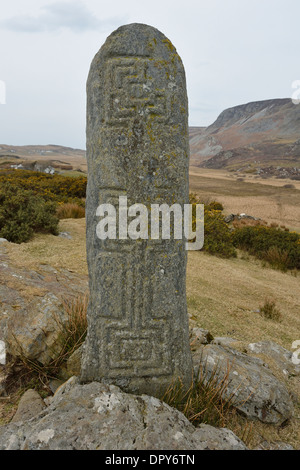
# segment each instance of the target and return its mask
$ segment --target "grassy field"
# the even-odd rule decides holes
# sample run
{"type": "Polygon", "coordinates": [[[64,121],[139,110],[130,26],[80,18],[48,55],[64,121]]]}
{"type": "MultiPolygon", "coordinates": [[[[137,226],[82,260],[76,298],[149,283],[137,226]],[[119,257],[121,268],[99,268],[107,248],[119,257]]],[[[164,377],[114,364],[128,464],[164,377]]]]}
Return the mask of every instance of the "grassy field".
{"type": "MultiPolygon", "coordinates": [[[[202,327],[210,330],[214,336],[231,335],[241,341],[257,341],[263,339],[271,339],[289,349],[293,341],[300,338],[300,300],[299,296],[300,282],[300,277],[290,273],[285,273],[263,266],[261,262],[241,253],[237,259],[226,260],[201,252],[188,252],[187,285],[188,307],[193,319],[202,327]],[[256,312],[264,302],[266,298],[274,299],[283,316],[282,324],[265,320],[256,312]]],[[[14,244],[7,244],[9,258],[13,265],[38,271],[41,265],[48,264],[58,269],[66,269],[81,274],[87,274],[85,239],[85,219],[67,219],[60,222],[59,231],[68,232],[73,236],[71,240],[50,235],[36,235],[32,241],[20,245],[14,244]]]]}
{"type": "MultiPolygon", "coordinates": [[[[237,340],[236,347],[242,351],[249,343],[264,340],[272,340],[290,350],[293,341],[300,339],[300,278],[290,273],[284,273],[265,267],[260,262],[239,253],[238,259],[225,260],[200,252],[189,252],[187,274],[187,299],[191,325],[207,329],[215,336],[230,336],[237,340]],[[278,323],[261,317],[258,310],[267,298],[274,300],[282,315],[282,321],[278,323]]],[[[36,235],[32,241],[20,245],[10,244],[6,245],[10,261],[13,265],[38,271],[43,264],[48,264],[58,269],[65,269],[82,274],[87,274],[85,247],[85,219],[69,219],[60,221],[60,231],[71,233],[72,240],[57,237],[50,235],[36,235]]],[[[300,411],[297,407],[295,417],[288,426],[283,429],[254,422],[248,444],[253,447],[263,438],[275,441],[282,440],[299,448],[300,436],[300,411]]],[[[6,421],[14,409],[8,404],[0,404],[0,421],[6,421]]],[[[300,397],[299,378],[291,378],[288,383],[289,389],[300,397]]],[[[242,419],[232,425],[234,432],[242,431],[244,424],[242,419]]],[[[275,363],[270,367],[280,380],[286,381],[281,371],[277,370],[275,363]]]]}
{"type": "Polygon", "coordinates": [[[293,230],[300,231],[300,182],[286,179],[282,180],[274,178],[266,179],[268,180],[257,179],[252,175],[243,175],[243,181],[239,181],[241,175],[237,176],[222,170],[209,170],[191,167],[190,172],[190,191],[197,193],[200,197],[214,199],[224,204],[224,214],[236,213],[245,213],[262,219],[270,223],[277,223],[280,225],[284,225],[293,230]],[[287,188],[286,185],[293,185],[295,188],[287,188]]]}

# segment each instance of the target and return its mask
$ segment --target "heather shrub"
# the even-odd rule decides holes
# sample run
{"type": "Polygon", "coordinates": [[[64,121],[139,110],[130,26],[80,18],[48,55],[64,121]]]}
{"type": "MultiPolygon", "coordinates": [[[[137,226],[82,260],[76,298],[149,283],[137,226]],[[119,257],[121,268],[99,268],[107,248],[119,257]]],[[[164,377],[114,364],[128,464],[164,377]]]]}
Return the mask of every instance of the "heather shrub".
{"type": "MultiPolygon", "coordinates": [[[[236,251],[233,245],[231,230],[226,223],[222,214],[223,207],[220,203],[213,201],[206,204],[204,204],[204,243],[203,250],[211,254],[224,258],[236,257],[236,251]]],[[[190,194],[190,202],[193,206],[193,230],[196,229],[195,205],[204,203],[194,194],[190,194]]]]}
{"type": "Polygon", "coordinates": [[[233,242],[236,247],[246,251],[260,259],[268,262],[275,268],[284,270],[291,269],[300,269],[300,235],[295,232],[290,232],[277,227],[269,227],[260,225],[253,227],[249,226],[245,227],[236,228],[233,233],[233,242]]]}
{"type": "Polygon", "coordinates": [[[1,186],[0,193],[0,237],[6,238],[9,242],[20,243],[28,241],[33,235],[36,232],[49,233],[57,235],[58,231],[58,219],[55,214],[56,209],[56,205],[34,194],[30,191],[11,186],[7,183],[1,186]]]}

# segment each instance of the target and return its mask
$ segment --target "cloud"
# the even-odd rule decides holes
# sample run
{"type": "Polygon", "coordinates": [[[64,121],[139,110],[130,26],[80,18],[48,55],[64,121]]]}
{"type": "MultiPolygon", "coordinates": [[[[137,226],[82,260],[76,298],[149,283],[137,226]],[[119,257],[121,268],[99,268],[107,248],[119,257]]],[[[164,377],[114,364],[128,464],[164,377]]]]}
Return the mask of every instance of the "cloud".
{"type": "Polygon", "coordinates": [[[113,23],[120,22],[116,17],[109,20],[102,20],[98,18],[80,1],[67,2],[59,1],[58,2],[46,5],[42,8],[42,12],[37,16],[15,16],[2,21],[0,23],[3,28],[13,31],[30,33],[51,32],[59,31],[63,29],[68,29],[74,32],[79,33],[93,30],[102,31],[110,28],[113,23]]]}

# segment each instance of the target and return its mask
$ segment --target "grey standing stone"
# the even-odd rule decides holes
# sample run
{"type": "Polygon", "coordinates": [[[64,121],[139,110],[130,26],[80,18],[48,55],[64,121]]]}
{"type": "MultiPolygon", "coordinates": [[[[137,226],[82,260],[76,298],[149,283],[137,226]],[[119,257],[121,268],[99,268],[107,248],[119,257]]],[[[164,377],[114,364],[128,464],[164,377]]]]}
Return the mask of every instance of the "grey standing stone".
{"type": "Polygon", "coordinates": [[[185,240],[100,240],[96,235],[96,227],[99,221],[95,211],[100,204],[111,203],[117,208],[120,196],[128,196],[128,206],[139,202],[150,208],[151,204],[188,204],[188,177],[189,155],[188,128],[188,107],[184,67],[172,43],[158,30],[142,24],[131,24],[120,28],[111,34],[93,60],[87,84],[87,141],[88,183],[86,209],[87,231],[87,253],[90,289],[90,302],[88,310],[88,333],[83,353],[81,382],[99,381],[114,384],[129,392],[159,396],[171,382],[179,377],[187,387],[192,381],[192,364],[190,351],[186,299],[186,261],[185,240]]]}

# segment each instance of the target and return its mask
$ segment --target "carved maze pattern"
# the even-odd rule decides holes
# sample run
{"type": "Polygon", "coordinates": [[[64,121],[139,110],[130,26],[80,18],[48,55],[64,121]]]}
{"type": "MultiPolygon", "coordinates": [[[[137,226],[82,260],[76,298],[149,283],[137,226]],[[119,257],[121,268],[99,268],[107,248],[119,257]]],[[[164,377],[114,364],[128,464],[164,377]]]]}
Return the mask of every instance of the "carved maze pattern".
{"type": "Polygon", "coordinates": [[[149,72],[150,60],[144,57],[117,57],[108,60],[106,71],[106,87],[109,91],[105,103],[106,124],[119,126],[127,124],[130,119],[140,115],[150,117],[160,123],[164,123],[168,120],[169,114],[169,104],[167,96],[164,89],[153,89],[149,72]]]}
{"type": "Polygon", "coordinates": [[[164,256],[161,247],[153,246],[149,244],[146,250],[123,245],[120,250],[100,253],[97,260],[97,267],[101,302],[97,315],[104,318],[101,350],[108,377],[121,376],[131,377],[168,375],[172,373],[171,354],[165,352],[165,345],[170,344],[171,324],[168,313],[154,308],[160,303],[155,301],[156,282],[159,276],[157,259],[163,260],[164,256]],[[149,279],[145,278],[141,265],[150,274],[149,279]],[[156,266],[156,270],[150,271],[150,266],[156,266]],[[109,301],[114,296],[114,302],[109,301]]]}

